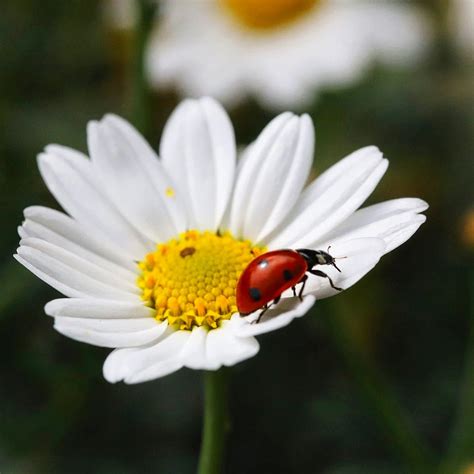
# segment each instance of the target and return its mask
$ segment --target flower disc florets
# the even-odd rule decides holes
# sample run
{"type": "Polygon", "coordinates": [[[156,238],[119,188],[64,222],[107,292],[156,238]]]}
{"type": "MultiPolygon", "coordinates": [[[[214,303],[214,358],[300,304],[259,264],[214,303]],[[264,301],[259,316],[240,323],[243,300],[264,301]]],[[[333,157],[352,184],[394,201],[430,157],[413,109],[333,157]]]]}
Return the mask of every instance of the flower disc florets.
{"type": "Polygon", "coordinates": [[[235,292],[238,278],[250,261],[263,252],[264,248],[253,246],[250,241],[235,240],[229,232],[221,235],[210,232],[188,231],[176,238],[158,245],[155,251],[146,255],[145,259],[138,264],[141,272],[137,282],[142,291],[142,298],[152,307],[156,309],[156,319],[160,321],[167,320],[169,324],[183,330],[189,330],[196,326],[204,326],[208,328],[216,328],[222,320],[230,319],[231,315],[237,311],[235,292]]]}
{"type": "Polygon", "coordinates": [[[272,29],[290,23],[299,18],[316,6],[319,0],[220,0],[221,4],[234,15],[235,18],[244,26],[253,29],[261,30],[272,29]]]}

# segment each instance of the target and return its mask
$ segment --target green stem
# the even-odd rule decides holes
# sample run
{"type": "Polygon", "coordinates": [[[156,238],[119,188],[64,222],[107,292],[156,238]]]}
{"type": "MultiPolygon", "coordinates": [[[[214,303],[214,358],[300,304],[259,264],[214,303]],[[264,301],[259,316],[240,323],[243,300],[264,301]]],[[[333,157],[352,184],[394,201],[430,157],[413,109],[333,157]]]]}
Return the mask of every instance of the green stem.
{"type": "Polygon", "coordinates": [[[204,405],[204,418],[201,449],[200,453],[198,469],[198,474],[220,474],[224,455],[226,437],[229,427],[228,406],[229,369],[223,368],[217,371],[209,371],[204,373],[205,394],[204,405]]]}
{"type": "Polygon", "coordinates": [[[156,3],[152,0],[137,0],[138,18],[135,37],[135,53],[133,57],[132,72],[132,116],[134,124],[140,132],[146,136],[148,135],[151,115],[151,103],[149,95],[149,90],[145,75],[144,59],[148,38],[153,26],[156,7],[156,3]]]}
{"type": "Polygon", "coordinates": [[[368,406],[374,413],[374,417],[383,431],[385,436],[389,438],[397,449],[398,453],[409,467],[411,473],[425,473],[432,472],[432,456],[428,449],[421,440],[411,421],[395,396],[389,385],[375,365],[360,348],[346,327],[340,315],[336,314],[330,314],[322,318],[334,343],[358,385],[361,395],[366,401],[368,406]]]}
{"type": "Polygon", "coordinates": [[[464,378],[460,393],[459,406],[456,419],[450,438],[446,458],[442,465],[440,472],[454,472],[459,471],[474,459],[474,271],[470,270],[469,280],[468,282],[470,294],[469,310],[468,317],[470,326],[465,361],[464,378]]]}

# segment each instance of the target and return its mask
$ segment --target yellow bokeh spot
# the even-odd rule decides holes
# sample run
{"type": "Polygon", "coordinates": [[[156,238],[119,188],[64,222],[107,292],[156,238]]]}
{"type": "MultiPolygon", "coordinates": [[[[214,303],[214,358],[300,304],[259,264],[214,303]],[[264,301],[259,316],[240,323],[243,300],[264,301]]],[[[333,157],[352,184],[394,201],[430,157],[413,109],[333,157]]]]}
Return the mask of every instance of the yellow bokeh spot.
{"type": "Polygon", "coordinates": [[[474,474],[474,463],[473,463],[464,467],[460,472],[460,474],[474,474]]]}
{"type": "Polygon", "coordinates": [[[218,327],[221,321],[229,319],[233,313],[237,312],[236,299],[236,287],[238,278],[250,261],[265,251],[265,248],[253,246],[250,241],[237,240],[229,233],[219,234],[192,230],[182,233],[179,237],[158,245],[155,251],[146,255],[144,259],[138,264],[141,271],[137,283],[142,292],[142,297],[150,307],[156,309],[156,319],[160,321],[167,320],[170,325],[182,330],[190,330],[196,326],[203,326],[209,329],[218,327]]]}
{"type": "Polygon", "coordinates": [[[171,187],[167,187],[165,191],[165,195],[168,197],[173,197],[175,196],[175,192],[173,188],[171,187]]]}
{"type": "Polygon", "coordinates": [[[474,248],[474,209],[469,209],[465,214],[462,219],[461,226],[461,240],[468,249],[473,250],[474,248]]]}
{"type": "Polygon", "coordinates": [[[274,29],[292,22],[303,16],[314,8],[322,0],[218,0],[222,5],[241,25],[254,30],[265,30],[274,29]]]}

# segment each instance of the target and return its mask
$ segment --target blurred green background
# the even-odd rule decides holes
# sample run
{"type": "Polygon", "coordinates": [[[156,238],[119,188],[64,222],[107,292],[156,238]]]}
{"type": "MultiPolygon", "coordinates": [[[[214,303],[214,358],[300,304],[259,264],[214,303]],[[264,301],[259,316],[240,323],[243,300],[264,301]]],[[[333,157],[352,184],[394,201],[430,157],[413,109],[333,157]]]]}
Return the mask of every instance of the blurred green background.
{"type": "MultiPolygon", "coordinates": [[[[418,196],[430,202],[427,221],[409,242],[386,257],[366,278],[341,296],[319,302],[311,313],[282,330],[260,337],[261,350],[257,357],[233,367],[231,398],[232,423],[225,469],[227,473],[324,473],[337,474],[413,472],[421,452],[438,465],[448,452],[460,463],[442,468],[446,472],[462,472],[474,458],[474,265],[474,215],[474,108],[473,65],[455,51],[446,27],[446,3],[426,2],[437,30],[434,45],[426,62],[411,72],[390,72],[375,67],[352,88],[324,94],[307,108],[317,128],[316,174],[361,145],[377,144],[390,160],[391,168],[369,202],[407,196],[418,196]],[[418,447],[418,436],[427,447],[418,447]]],[[[15,262],[12,257],[19,241],[16,231],[25,207],[36,204],[58,207],[43,184],[36,167],[35,156],[52,141],[86,151],[86,122],[112,111],[133,120],[133,57],[136,39],[132,31],[115,33],[104,26],[101,3],[90,0],[53,1],[19,0],[3,3],[0,18],[0,309],[0,473],[193,473],[200,444],[202,405],[202,374],[185,369],[157,381],[136,386],[110,385],[101,377],[102,364],[108,350],[75,342],[56,334],[42,307],[58,294],[15,262]]],[[[273,115],[250,101],[230,112],[240,144],[252,141],[273,115]]],[[[146,98],[153,116],[147,137],[156,148],[164,122],[180,98],[171,92],[146,98]]]]}

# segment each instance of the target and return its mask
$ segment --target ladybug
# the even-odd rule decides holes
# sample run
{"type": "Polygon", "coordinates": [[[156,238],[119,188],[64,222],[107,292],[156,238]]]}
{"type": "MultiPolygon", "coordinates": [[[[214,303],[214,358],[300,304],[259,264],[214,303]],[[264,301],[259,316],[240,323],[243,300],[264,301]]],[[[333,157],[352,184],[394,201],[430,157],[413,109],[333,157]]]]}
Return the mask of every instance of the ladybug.
{"type": "Polygon", "coordinates": [[[293,294],[301,299],[308,276],[307,273],[328,279],[332,288],[342,292],[342,289],[335,286],[331,278],[323,271],[312,269],[317,265],[331,265],[341,272],[335,262],[335,258],[328,253],[321,250],[301,249],[294,250],[290,249],[281,249],[262,254],[250,262],[241,275],[237,283],[236,296],[237,307],[241,316],[246,316],[262,308],[262,311],[255,322],[258,323],[270,306],[278,303],[283,292],[289,288],[293,289],[293,294]],[[302,284],[297,296],[295,286],[300,283],[302,284]]]}

